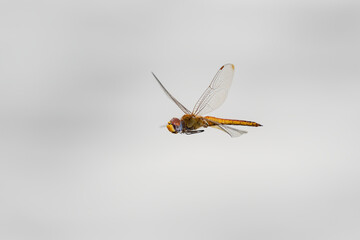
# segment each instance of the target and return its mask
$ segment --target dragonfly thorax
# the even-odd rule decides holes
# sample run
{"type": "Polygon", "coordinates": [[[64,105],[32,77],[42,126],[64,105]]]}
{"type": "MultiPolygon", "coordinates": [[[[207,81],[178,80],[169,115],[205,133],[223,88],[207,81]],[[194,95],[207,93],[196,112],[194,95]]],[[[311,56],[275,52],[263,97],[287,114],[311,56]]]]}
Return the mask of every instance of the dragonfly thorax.
{"type": "Polygon", "coordinates": [[[186,130],[195,130],[201,127],[207,127],[207,124],[202,117],[199,117],[192,114],[185,114],[181,119],[182,123],[183,121],[183,126],[185,129],[186,130]]]}
{"type": "Polygon", "coordinates": [[[182,132],[183,128],[182,123],[183,122],[179,120],[181,119],[176,118],[172,118],[168,123],[167,128],[170,132],[175,134],[178,133],[182,132]]]}

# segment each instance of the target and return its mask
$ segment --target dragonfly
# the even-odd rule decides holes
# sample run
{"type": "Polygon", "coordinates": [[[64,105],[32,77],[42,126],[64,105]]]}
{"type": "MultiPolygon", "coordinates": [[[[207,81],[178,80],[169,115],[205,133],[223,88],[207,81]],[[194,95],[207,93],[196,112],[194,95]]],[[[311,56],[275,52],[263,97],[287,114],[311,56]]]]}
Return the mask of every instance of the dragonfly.
{"type": "Polygon", "coordinates": [[[203,132],[205,130],[200,128],[210,127],[218,129],[226,133],[232,137],[238,137],[246,133],[246,131],[231,127],[231,125],[236,125],[256,127],[262,126],[261,124],[251,121],[219,118],[210,116],[203,116],[218,108],[223,104],[227,96],[232,83],[235,68],[233,64],[224,64],[218,71],[208,87],[196,103],[192,111],[190,111],[173,96],[169,92],[152,71],[152,74],[168,97],[185,113],[180,119],[175,117],[170,120],[167,125],[167,129],[174,134],[180,133],[190,135],[203,132]]]}

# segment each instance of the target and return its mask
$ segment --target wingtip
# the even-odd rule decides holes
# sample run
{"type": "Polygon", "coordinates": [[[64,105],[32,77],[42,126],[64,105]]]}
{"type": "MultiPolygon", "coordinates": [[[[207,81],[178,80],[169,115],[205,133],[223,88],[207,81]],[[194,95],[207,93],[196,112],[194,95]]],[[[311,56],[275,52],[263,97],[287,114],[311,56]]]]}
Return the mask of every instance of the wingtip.
{"type": "Polygon", "coordinates": [[[222,70],[225,66],[229,66],[230,65],[234,71],[235,67],[233,64],[229,63],[224,65],[219,69],[222,70]]]}

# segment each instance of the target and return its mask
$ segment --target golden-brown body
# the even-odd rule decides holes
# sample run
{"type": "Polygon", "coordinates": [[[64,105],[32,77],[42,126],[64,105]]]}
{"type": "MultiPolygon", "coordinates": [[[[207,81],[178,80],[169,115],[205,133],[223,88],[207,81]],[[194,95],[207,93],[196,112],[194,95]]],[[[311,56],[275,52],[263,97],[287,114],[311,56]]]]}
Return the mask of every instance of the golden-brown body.
{"type": "Polygon", "coordinates": [[[180,119],[183,123],[183,127],[188,130],[195,130],[201,127],[205,128],[209,126],[213,126],[221,124],[226,125],[234,125],[251,126],[256,127],[261,126],[263,125],[257,124],[259,123],[249,121],[241,120],[226,119],[213,117],[209,116],[203,117],[190,114],[186,114],[180,119]]]}

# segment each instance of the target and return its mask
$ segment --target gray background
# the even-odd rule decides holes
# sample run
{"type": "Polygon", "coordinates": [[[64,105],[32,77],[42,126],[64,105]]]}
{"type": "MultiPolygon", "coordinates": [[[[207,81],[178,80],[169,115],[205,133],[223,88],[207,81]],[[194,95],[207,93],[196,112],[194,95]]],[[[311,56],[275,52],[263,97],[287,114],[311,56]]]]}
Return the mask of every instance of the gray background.
{"type": "Polygon", "coordinates": [[[0,1],[0,239],[274,239],[360,239],[359,113],[360,61],[360,4],[356,1],[308,1],[0,1]],[[164,94],[149,72],[153,70],[173,95],[186,106],[191,109],[219,68],[226,63],[233,63],[237,69],[226,104],[214,112],[213,116],[251,120],[264,124],[262,128],[244,128],[250,133],[234,140],[215,128],[194,136],[174,135],[159,127],[174,117],[181,117],[181,111],[164,94]]]}

